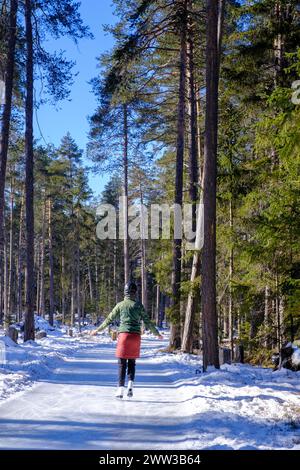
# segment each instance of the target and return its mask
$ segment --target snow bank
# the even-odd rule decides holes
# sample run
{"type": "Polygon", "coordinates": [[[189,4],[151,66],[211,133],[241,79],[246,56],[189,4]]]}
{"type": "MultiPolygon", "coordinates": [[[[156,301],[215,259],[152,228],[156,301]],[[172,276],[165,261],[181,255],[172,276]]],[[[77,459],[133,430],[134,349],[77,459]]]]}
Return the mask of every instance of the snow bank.
{"type": "MultiPolygon", "coordinates": [[[[285,369],[275,372],[270,369],[243,364],[222,365],[219,371],[210,367],[206,373],[202,373],[202,363],[200,357],[186,354],[170,354],[151,349],[142,354],[147,362],[158,365],[173,382],[180,396],[180,405],[181,413],[189,417],[191,421],[191,438],[193,448],[210,449],[289,449],[300,448],[300,372],[295,372],[285,369]],[[201,437],[197,440],[194,435],[200,430],[201,437]]],[[[299,359],[298,352],[295,360],[299,359]]]]}
{"type": "Polygon", "coordinates": [[[293,365],[297,367],[298,366],[300,365],[300,349],[298,348],[294,350],[292,357],[292,361],[293,365]]]}

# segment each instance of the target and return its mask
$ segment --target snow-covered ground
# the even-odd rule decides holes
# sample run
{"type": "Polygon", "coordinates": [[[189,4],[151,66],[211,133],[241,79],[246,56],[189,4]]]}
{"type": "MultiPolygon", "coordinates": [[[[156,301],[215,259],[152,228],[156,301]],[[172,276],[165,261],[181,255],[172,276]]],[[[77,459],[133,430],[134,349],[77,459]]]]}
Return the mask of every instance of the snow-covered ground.
{"type": "Polygon", "coordinates": [[[6,338],[6,363],[0,369],[0,448],[5,449],[217,449],[300,449],[300,373],[283,370],[278,372],[246,365],[224,365],[220,371],[212,370],[205,374],[201,373],[199,360],[196,356],[167,354],[158,351],[165,344],[150,335],[144,336],[142,356],[137,365],[136,385],[133,398],[120,401],[114,398],[117,370],[114,354],[115,344],[106,334],[95,337],[68,337],[63,330],[48,331],[48,337],[25,345],[16,346],[6,338]]]}

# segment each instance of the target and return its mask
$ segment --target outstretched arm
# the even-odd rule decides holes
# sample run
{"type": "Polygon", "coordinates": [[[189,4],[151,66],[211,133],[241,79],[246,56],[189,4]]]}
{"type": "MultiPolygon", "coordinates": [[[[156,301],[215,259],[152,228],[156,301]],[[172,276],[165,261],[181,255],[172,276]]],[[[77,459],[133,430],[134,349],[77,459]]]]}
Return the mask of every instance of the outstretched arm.
{"type": "Polygon", "coordinates": [[[162,338],[162,336],[154,324],[150,319],[143,305],[141,305],[141,316],[146,328],[150,330],[152,333],[160,338],[162,338]]]}
{"type": "Polygon", "coordinates": [[[108,326],[115,320],[119,317],[120,314],[118,305],[116,305],[112,311],[101,325],[90,334],[95,335],[99,332],[102,331],[108,326]]]}

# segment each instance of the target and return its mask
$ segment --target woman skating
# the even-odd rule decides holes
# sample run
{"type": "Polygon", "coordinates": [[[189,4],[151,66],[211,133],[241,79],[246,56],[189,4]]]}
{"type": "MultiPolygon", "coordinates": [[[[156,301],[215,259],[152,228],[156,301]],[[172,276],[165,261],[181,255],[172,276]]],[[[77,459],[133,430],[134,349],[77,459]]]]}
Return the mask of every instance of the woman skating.
{"type": "Polygon", "coordinates": [[[137,288],[135,282],[131,282],[125,286],[124,292],[125,296],[123,301],[117,304],[104,322],[95,330],[90,334],[94,335],[103,330],[115,320],[120,320],[120,325],[118,329],[118,339],[116,353],[119,365],[119,386],[116,395],[117,398],[123,398],[125,385],[126,371],[128,376],[128,385],[127,396],[132,397],[133,393],[133,384],[135,376],[136,359],[140,357],[141,333],[141,323],[144,322],[146,328],[156,335],[161,339],[163,338],[155,326],[151,321],[142,304],[136,300],[137,288]]]}

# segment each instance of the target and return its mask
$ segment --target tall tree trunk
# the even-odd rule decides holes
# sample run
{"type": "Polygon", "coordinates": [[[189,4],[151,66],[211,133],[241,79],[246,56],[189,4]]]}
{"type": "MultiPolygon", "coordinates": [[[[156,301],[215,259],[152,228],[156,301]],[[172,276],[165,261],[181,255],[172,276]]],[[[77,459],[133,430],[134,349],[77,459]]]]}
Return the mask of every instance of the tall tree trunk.
{"type": "Polygon", "coordinates": [[[95,292],[96,310],[96,320],[97,322],[100,315],[99,312],[99,284],[98,265],[98,255],[97,244],[95,247],[95,292]]]}
{"type": "Polygon", "coordinates": [[[10,199],[10,224],[9,247],[9,263],[8,286],[8,310],[10,315],[12,315],[14,310],[13,305],[13,274],[14,270],[13,255],[14,251],[13,242],[13,219],[14,201],[13,184],[13,180],[11,177],[10,199]]]}
{"type": "Polygon", "coordinates": [[[3,108],[0,145],[0,271],[2,274],[3,266],[4,232],[4,219],[5,197],[5,192],[6,172],[9,140],[12,102],[14,77],[15,57],[15,52],[17,32],[16,26],[18,6],[18,0],[11,0],[10,3],[9,30],[7,55],[6,62],[4,82],[5,82],[5,100],[3,108]]]}
{"type": "Polygon", "coordinates": [[[111,312],[111,280],[108,272],[106,277],[107,281],[107,288],[106,286],[107,299],[108,311],[111,312]]]}
{"type": "Polygon", "coordinates": [[[35,256],[36,260],[35,259],[36,271],[36,306],[37,312],[39,315],[40,295],[40,275],[41,277],[40,268],[40,260],[41,256],[40,249],[40,242],[39,238],[36,242],[35,252],[35,256]]]}
{"type": "Polygon", "coordinates": [[[81,292],[82,292],[81,299],[81,316],[82,322],[81,322],[83,326],[85,325],[84,320],[85,322],[85,313],[86,295],[86,290],[84,285],[82,285],[81,292]]]}
{"type": "Polygon", "coordinates": [[[45,248],[46,226],[46,197],[44,193],[43,213],[42,220],[42,235],[40,253],[40,289],[39,304],[38,306],[39,314],[44,317],[45,315],[45,248]]]}
{"type": "Polygon", "coordinates": [[[3,302],[4,287],[3,284],[3,269],[1,274],[0,272],[0,323],[2,326],[4,319],[3,302]]]}
{"type": "Polygon", "coordinates": [[[141,216],[141,274],[142,296],[142,304],[147,312],[148,306],[147,283],[146,257],[146,252],[144,223],[145,221],[143,206],[144,203],[142,186],[140,183],[140,194],[141,216]]]}
{"type": "Polygon", "coordinates": [[[274,11],[275,18],[276,22],[276,27],[278,32],[274,40],[274,48],[275,70],[275,86],[284,86],[284,70],[286,66],[285,51],[285,36],[283,32],[283,19],[285,6],[282,0],[275,2],[274,11]]]}
{"type": "Polygon", "coordinates": [[[92,277],[91,270],[90,261],[88,261],[88,280],[89,290],[89,294],[90,302],[93,302],[93,297],[94,299],[93,292],[93,288],[92,277]]]}
{"type": "Polygon", "coordinates": [[[71,319],[70,324],[71,328],[73,328],[75,324],[75,268],[74,263],[72,260],[71,273],[71,319]]]}
{"type": "Polygon", "coordinates": [[[234,349],[234,320],[233,307],[232,288],[233,266],[233,242],[232,238],[233,224],[233,220],[232,197],[232,193],[231,198],[229,202],[229,206],[230,216],[229,214],[230,222],[230,233],[231,241],[229,261],[229,291],[228,314],[229,335],[229,339],[231,352],[231,356],[233,359],[234,349]]]}
{"type": "Polygon", "coordinates": [[[81,282],[80,269],[80,244],[79,223],[79,214],[77,214],[77,224],[76,231],[77,235],[76,246],[76,293],[77,313],[79,325],[79,330],[81,330],[81,291],[80,286],[81,282]]]}
{"type": "Polygon", "coordinates": [[[62,323],[65,324],[65,320],[67,319],[65,317],[66,313],[66,301],[65,282],[65,278],[66,274],[65,269],[65,258],[64,247],[62,247],[61,262],[61,307],[62,319],[62,323]]]}
{"type": "Polygon", "coordinates": [[[187,303],[186,310],[185,322],[182,341],[182,348],[181,348],[183,352],[192,353],[193,339],[193,333],[195,318],[197,299],[197,293],[193,284],[194,284],[196,280],[200,273],[201,257],[200,252],[196,252],[193,256],[193,260],[191,276],[190,280],[192,284],[192,288],[190,290],[187,303]]]}
{"type": "Polygon", "coordinates": [[[282,347],[286,340],[286,338],[284,326],[284,298],[282,294],[280,294],[279,297],[279,311],[281,330],[281,345],[282,347]]]}
{"type": "Polygon", "coordinates": [[[217,144],[218,122],[218,94],[219,72],[219,51],[218,34],[219,30],[218,26],[219,22],[219,4],[218,0],[206,0],[207,16],[207,35],[206,58],[206,103],[205,130],[206,136],[205,140],[204,163],[204,243],[202,259],[202,320],[203,342],[203,369],[204,371],[211,365],[219,369],[218,338],[218,326],[216,304],[216,191],[217,169],[217,144]]]}
{"type": "Polygon", "coordinates": [[[189,111],[190,137],[189,160],[189,192],[190,200],[193,206],[192,219],[192,229],[194,233],[196,230],[196,206],[198,198],[198,185],[199,183],[198,166],[197,132],[197,110],[194,75],[194,55],[193,32],[191,24],[190,26],[189,36],[188,40],[189,60],[189,68],[188,72],[189,82],[189,111]]]}
{"type": "MultiPolygon", "coordinates": [[[[203,153],[203,145],[201,135],[201,128],[200,124],[201,114],[201,100],[200,93],[198,85],[195,84],[196,88],[195,94],[196,100],[196,107],[197,129],[197,139],[198,161],[198,165],[199,181],[202,182],[203,176],[203,170],[204,162],[202,157],[203,153]]],[[[201,188],[203,189],[202,186],[201,184],[201,188]]]]}
{"type": "Polygon", "coordinates": [[[25,0],[25,7],[26,31],[26,46],[27,50],[26,63],[26,105],[25,155],[26,162],[25,167],[26,174],[25,181],[26,213],[26,269],[27,273],[26,292],[26,306],[24,332],[24,341],[33,340],[35,336],[34,323],[34,177],[33,172],[34,166],[33,143],[33,45],[32,22],[32,4],[31,0],[25,0]]]}
{"type": "MultiPolygon", "coordinates": [[[[184,329],[182,341],[182,352],[192,352],[193,339],[192,336],[195,318],[197,300],[199,296],[193,288],[195,282],[201,271],[201,255],[200,251],[196,251],[193,256],[192,268],[190,281],[192,285],[188,297],[185,319],[184,329]]],[[[201,190],[200,201],[200,205],[203,204],[203,163],[201,141],[200,118],[200,94],[198,97],[195,92],[196,100],[196,105],[197,113],[196,111],[197,133],[197,147],[199,174],[199,186],[201,190]]],[[[202,229],[201,224],[197,223],[196,228],[196,237],[201,238],[201,231],[202,229]]]]}
{"type": "Polygon", "coordinates": [[[275,284],[276,289],[275,296],[275,305],[276,323],[277,329],[276,327],[277,333],[277,345],[279,354],[282,346],[282,326],[281,317],[280,304],[279,283],[278,267],[276,265],[275,284]]]}
{"type": "MultiPolygon", "coordinates": [[[[190,25],[189,40],[189,82],[190,112],[190,138],[189,161],[189,177],[190,183],[189,187],[190,199],[193,205],[192,222],[192,229],[195,233],[197,228],[196,211],[196,207],[198,196],[199,175],[198,164],[198,158],[201,165],[200,131],[198,129],[198,118],[197,101],[194,74],[194,57],[193,32],[190,25]]],[[[181,348],[183,352],[192,352],[193,338],[193,333],[197,296],[193,287],[189,292],[185,315],[184,327],[182,337],[182,344],[181,348]]],[[[200,273],[200,269],[201,259],[199,251],[194,253],[192,262],[191,277],[190,279],[192,287],[200,273]]],[[[192,3],[190,1],[189,10],[192,11],[192,3]]]]}
{"type": "Polygon", "coordinates": [[[155,311],[155,321],[157,326],[159,326],[160,320],[160,298],[161,294],[160,291],[160,287],[159,283],[157,283],[156,288],[156,294],[155,311]]]}
{"type": "Polygon", "coordinates": [[[117,242],[115,239],[113,242],[113,257],[114,255],[113,261],[114,259],[113,266],[113,283],[114,301],[116,305],[118,302],[117,282],[117,242]]]}
{"type": "Polygon", "coordinates": [[[162,327],[162,324],[165,319],[165,313],[166,301],[166,297],[164,293],[161,293],[160,311],[161,317],[160,315],[159,323],[158,327],[162,327]]]}
{"type": "Polygon", "coordinates": [[[147,284],[147,280],[146,259],[146,253],[145,240],[141,239],[141,270],[142,290],[142,305],[143,303],[145,309],[147,310],[148,308],[148,299],[147,284]]]}
{"type": "Polygon", "coordinates": [[[52,222],[52,201],[50,196],[48,199],[48,239],[49,261],[49,322],[53,327],[54,321],[54,307],[55,309],[54,302],[54,268],[53,249],[53,245],[52,222]]]}
{"type": "Polygon", "coordinates": [[[269,332],[270,324],[270,290],[268,285],[265,286],[264,306],[264,320],[265,334],[264,345],[266,348],[270,347],[270,336],[269,332]]]}
{"type": "Polygon", "coordinates": [[[124,173],[123,177],[124,179],[123,184],[124,208],[124,218],[123,222],[124,226],[124,280],[126,285],[129,280],[130,276],[129,255],[129,248],[128,225],[128,109],[127,104],[123,104],[123,136],[124,140],[123,145],[123,169],[124,173]]]}
{"type": "Polygon", "coordinates": [[[4,295],[3,293],[4,315],[4,326],[6,330],[10,325],[11,323],[11,318],[10,313],[8,307],[8,281],[9,275],[8,270],[9,272],[8,265],[8,255],[7,238],[6,236],[5,223],[3,227],[4,229],[4,269],[3,273],[4,273],[3,277],[4,295]]]}
{"type": "Polygon", "coordinates": [[[24,196],[22,193],[21,200],[20,218],[19,225],[18,250],[17,267],[17,309],[18,321],[22,320],[23,305],[22,302],[22,281],[23,259],[23,233],[24,211],[24,196]]]}
{"type": "MultiPolygon", "coordinates": [[[[182,10],[181,15],[182,19],[180,36],[180,68],[179,91],[177,126],[177,141],[175,185],[174,204],[178,205],[182,208],[183,190],[183,168],[185,141],[185,121],[186,101],[185,96],[186,92],[187,60],[187,0],[182,0],[182,10]]],[[[180,306],[181,263],[182,253],[182,238],[178,238],[174,234],[173,247],[172,285],[172,318],[170,340],[170,348],[175,349],[179,348],[181,344],[180,306]]]]}

